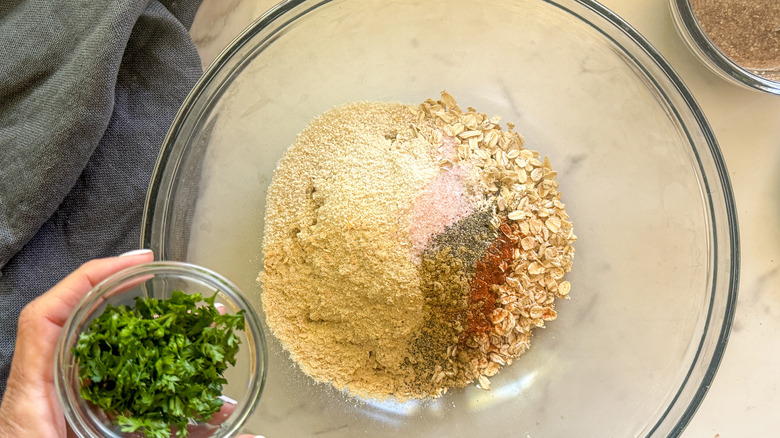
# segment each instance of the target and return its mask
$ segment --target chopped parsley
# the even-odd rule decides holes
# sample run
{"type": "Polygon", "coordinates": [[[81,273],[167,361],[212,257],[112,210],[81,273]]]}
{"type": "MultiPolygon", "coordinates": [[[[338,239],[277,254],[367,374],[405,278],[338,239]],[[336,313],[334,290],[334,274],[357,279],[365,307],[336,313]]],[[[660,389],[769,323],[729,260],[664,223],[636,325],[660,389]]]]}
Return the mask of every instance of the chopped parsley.
{"type": "Polygon", "coordinates": [[[243,310],[235,314],[221,315],[214,305],[215,295],[204,299],[201,294],[189,295],[181,291],[174,291],[169,299],[137,298],[134,307],[123,305],[116,307],[109,305],[101,315],[90,323],[87,331],[81,334],[73,351],[78,363],[82,397],[102,409],[109,417],[113,417],[123,432],[143,432],[147,438],[167,438],[171,436],[171,426],[176,426],[178,438],[188,436],[187,425],[189,420],[206,422],[222,407],[221,388],[228,381],[222,376],[228,365],[235,365],[240,340],[234,330],[245,330],[243,310]],[[206,305],[197,306],[202,300],[206,305]]]}

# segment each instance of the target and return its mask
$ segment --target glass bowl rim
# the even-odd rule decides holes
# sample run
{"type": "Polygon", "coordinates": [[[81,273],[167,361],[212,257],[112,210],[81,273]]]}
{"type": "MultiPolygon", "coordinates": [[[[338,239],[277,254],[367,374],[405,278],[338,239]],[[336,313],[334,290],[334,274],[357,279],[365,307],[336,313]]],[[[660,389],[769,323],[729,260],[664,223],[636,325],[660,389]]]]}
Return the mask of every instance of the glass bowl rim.
{"type": "MultiPolygon", "coordinates": [[[[587,9],[629,38],[637,46],[630,50],[641,50],[663,74],[663,78],[668,80],[699,128],[708,148],[700,152],[694,147],[695,155],[709,151],[716,173],[710,175],[722,191],[725,216],[721,219],[725,224],[728,239],[721,246],[715,237],[715,256],[721,251],[724,258],[728,256],[728,270],[722,281],[713,281],[719,278],[715,267],[710,278],[712,284],[707,294],[709,302],[704,330],[698,343],[698,349],[679,388],[655,423],[650,423],[644,430],[649,438],[662,426],[670,431],[669,436],[679,436],[691,420],[704,399],[722,361],[732,327],[736,309],[740,270],[740,241],[735,201],[726,165],[714,134],[703,112],[682,79],[654,46],[634,28],[612,11],[595,0],[563,0],[575,3],[587,9]],[[725,284],[726,292],[725,303],[717,316],[724,319],[720,326],[713,326],[713,298],[717,295],[717,284],[725,284]],[[679,400],[685,387],[697,385],[689,380],[697,364],[708,359],[708,363],[700,381],[688,400],[679,400]],[[707,338],[716,338],[708,342],[712,352],[709,358],[702,356],[702,347],[707,338]],[[687,402],[678,418],[671,418],[669,414],[675,406],[687,402]]],[[[188,134],[186,123],[192,115],[199,117],[210,110],[210,105],[198,106],[201,99],[210,97],[206,93],[212,84],[225,85],[219,82],[221,75],[228,71],[226,78],[232,78],[232,73],[242,65],[243,60],[234,58],[257,34],[271,27],[300,5],[309,4],[308,9],[284,22],[280,28],[322,6],[338,0],[282,0],[254,21],[231,42],[212,62],[183,102],[162,145],[152,176],[146,198],[140,238],[142,247],[149,247],[159,254],[164,254],[164,242],[154,241],[155,232],[166,220],[166,211],[156,211],[158,199],[170,199],[172,184],[164,178],[167,165],[177,165],[189,143],[178,144],[177,139],[184,134],[188,134]]],[[[582,16],[563,6],[556,0],[537,0],[559,8],[587,22],[582,16]]],[[[708,190],[704,194],[710,214],[714,216],[712,193],[708,190]]],[[[628,52],[628,48],[611,38],[600,27],[592,26],[617,46],[628,52]]],[[[652,86],[662,93],[673,110],[675,106],[654,79],[652,86]]],[[[715,233],[712,227],[707,231],[712,237],[715,233]]]]}
{"type": "Polygon", "coordinates": [[[221,274],[207,268],[186,262],[174,261],[153,261],[126,268],[112,275],[95,285],[79,302],[65,323],[58,339],[54,363],[54,378],[57,397],[66,419],[78,436],[89,437],[93,436],[85,426],[89,421],[82,417],[73,406],[77,404],[78,395],[69,390],[69,373],[67,369],[73,365],[73,357],[68,348],[69,340],[77,335],[78,324],[91,314],[105,294],[126,281],[149,275],[161,274],[204,281],[225,295],[245,313],[246,332],[252,335],[254,368],[260,372],[250,376],[249,387],[246,397],[239,401],[240,410],[236,410],[230,417],[237,416],[228,428],[218,430],[214,437],[228,437],[238,432],[259,403],[267,377],[267,348],[264,332],[258,315],[241,290],[221,274]]]}
{"type": "Polygon", "coordinates": [[[759,76],[740,66],[730,59],[719,49],[702,28],[693,11],[690,0],[670,0],[670,9],[675,26],[683,38],[687,47],[691,50],[700,61],[719,76],[735,84],[752,89],[775,95],[780,95],[780,81],[776,81],[759,76]]]}

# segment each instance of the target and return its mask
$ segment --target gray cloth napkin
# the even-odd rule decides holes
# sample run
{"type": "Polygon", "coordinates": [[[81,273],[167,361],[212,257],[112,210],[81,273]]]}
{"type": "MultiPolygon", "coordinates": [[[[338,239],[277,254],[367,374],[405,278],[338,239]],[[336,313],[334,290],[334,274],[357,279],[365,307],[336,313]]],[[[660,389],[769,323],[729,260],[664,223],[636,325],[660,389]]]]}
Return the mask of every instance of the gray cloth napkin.
{"type": "Polygon", "coordinates": [[[201,74],[200,61],[188,31],[201,0],[0,0],[0,322],[0,396],[4,392],[14,348],[17,318],[23,306],[89,259],[114,255],[137,248],[146,191],[161,143],[181,103],[201,74]]]}

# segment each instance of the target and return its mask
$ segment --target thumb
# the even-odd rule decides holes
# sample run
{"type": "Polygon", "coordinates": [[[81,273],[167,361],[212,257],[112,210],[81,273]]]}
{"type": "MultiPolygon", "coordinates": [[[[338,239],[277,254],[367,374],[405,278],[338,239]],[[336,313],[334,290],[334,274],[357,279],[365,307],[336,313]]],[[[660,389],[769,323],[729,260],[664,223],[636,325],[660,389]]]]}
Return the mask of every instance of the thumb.
{"type": "MultiPolygon", "coordinates": [[[[18,372],[21,365],[24,369],[23,375],[28,377],[26,384],[34,386],[53,382],[53,364],[57,340],[64,324],[79,302],[93,287],[106,278],[126,268],[153,260],[151,251],[133,253],[126,256],[115,257],[93,260],[81,266],[48,291],[34,300],[24,308],[19,317],[16,347],[11,373],[18,372]]],[[[9,383],[14,380],[9,377],[9,383]]]]}
{"type": "Polygon", "coordinates": [[[63,325],[81,298],[98,283],[113,274],[128,267],[153,260],[152,252],[133,252],[127,256],[93,260],[83,265],[45,293],[34,300],[24,308],[19,317],[16,345],[5,392],[0,407],[0,436],[65,436],[66,429],[63,416],[54,396],[54,359],[57,341],[63,325]],[[3,431],[13,431],[18,433],[6,435],[3,431]]]}

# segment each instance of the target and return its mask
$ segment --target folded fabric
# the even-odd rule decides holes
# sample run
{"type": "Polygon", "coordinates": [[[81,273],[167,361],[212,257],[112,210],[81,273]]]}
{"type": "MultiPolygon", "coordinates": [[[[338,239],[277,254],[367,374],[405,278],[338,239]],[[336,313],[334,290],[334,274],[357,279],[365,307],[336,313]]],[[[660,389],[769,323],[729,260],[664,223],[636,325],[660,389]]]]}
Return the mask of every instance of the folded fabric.
{"type": "Polygon", "coordinates": [[[0,321],[0,394],[4,392],[16,336],[16,322],[23,307],[85,261],[94,258],[115,255],[138,246],[142,212],[147,186],[162,142],[176,112],[201,73],[200,60],[188,31],[201,0],[99,0],[43,1],[3,0],[0,4],[0,321]]]}

